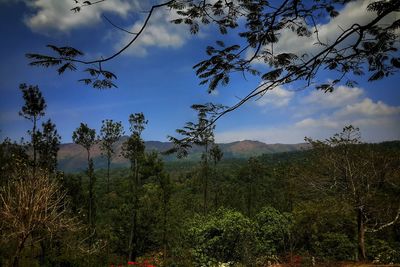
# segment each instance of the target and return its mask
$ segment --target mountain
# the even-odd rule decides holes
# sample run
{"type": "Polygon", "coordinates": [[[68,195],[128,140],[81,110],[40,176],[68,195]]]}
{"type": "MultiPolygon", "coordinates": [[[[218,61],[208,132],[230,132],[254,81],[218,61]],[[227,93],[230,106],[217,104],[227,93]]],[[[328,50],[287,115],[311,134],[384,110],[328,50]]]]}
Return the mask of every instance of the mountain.
{"type": "MultiPolygon", "coordinates": [[[[268,154],[284,152],[299,151],[309,147],[306,143],[296,144],[268,144],[257,141],[245,140],[229,143],[223,143],[219,144],[225,159],[236,158],[247,158],[253,156],[258,156],[264,154],[268,154]]],[[[61,170],[68,172],[82,171],[86,169],[87,165],[87,155],[84,148],[74,143],[70,143],[66,144],[62,144],[58,153],[58,163],[61,170]]],[[[116,155],[112,160],[112,167],[128,167],[130,162],[121,156],[123,142],[128,138],[123,136],[115,145],[114,148],[116,155]]],[[[146,151],[153,151],[162,152],[172,148],[172,143],[168,142],[152,141],[145,141],[146,151]]],[[[102,155],[98,144],[91,149],[91,156],[93,157],[95,166],[97,169],[106,168],[106,159],[102,155]]],[[[182,160],[190,161],[201,159],[202,148],[195,145],[191,150],[187,158],[182,160]]],[[[172,161],[179,160],[173,155],[163,156],[164,161],[172,161]]]]}

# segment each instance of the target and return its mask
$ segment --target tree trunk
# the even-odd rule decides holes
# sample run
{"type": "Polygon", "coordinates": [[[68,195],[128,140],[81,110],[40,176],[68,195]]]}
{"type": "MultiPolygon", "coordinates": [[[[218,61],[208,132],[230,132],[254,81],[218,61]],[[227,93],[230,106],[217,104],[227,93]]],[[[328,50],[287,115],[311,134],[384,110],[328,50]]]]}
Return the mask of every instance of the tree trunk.
{"type": "Polygon", "coordinates": [[[252,200],[252,193],[253,193],[251,181],[249,187],[248,185],[247,194],[247,215],[250,219],[251,217],[251,215],[252,203],[253,205],[252,200]]]}
{"type": "Polygon", "coordinates": [[[92,226],[92,194],[93,196],[92,187],[92,176],[91,171],[90,156],[90,152],[91,151],[87,150],[87,155],[88,167],[89,185],[89,209],[88,214],[89,224],[91,228],[92,226]]]}
{"type": "Polygon", "coordinates": [[[20,254],[22,250],[24,247],[25,242],[29,235],[24,235],[26,236],[22,236],[22,237],[18,244],[15,254],[14,254],[12,266],[14,267],[18,267],[19,265],[19,260],[20,254]]]}
{"type": "Polygon", "coordinates": [[[365,227],[364,223],[363,212],[362,208],[358,208],[357,212],[357,216],[358,234],[358,260],[360,261],[364,261],[366,260],[365,241],[365,227]]]}
{"type": "Polygon", "coordinates": [[[129,243],[129,259],[130,261],[134,261],[136,260],[137,252],[137,210],[135,206],[134,209],[132,219],[132,225],[129,243]]]}
{"type": "Polygon", "coordinates": [[[107,160],[107,192],[108,194],[110,190],[109,186],[110,188],[109,184],[110,186],[110,167],[111,159],[108,155],[107,160]]]}
{"type": "Polygon", "coordinates": [[[47,249],[47,240],[44,240],[40,241],[40,246],[41,250],[39,256],[39,262],[40,266],[44,266],[45,264],[46,255],[47,249]]]}
{"type": "Polygon", "coordinates": [[[207,173],[208,171],[206,166],[206,173],[204,179],[203,197],[203,206],[204,210],[203,211],[205,216],[207,213],[207,196],[208,184],[208,180],[207,173]]]}
{"type": "Polygon", "coordinates": [[[94,171],[93,162],[90,157],[90,152],[88,149],[87,153],[88,165],[89,189],[89,223],[91,230],[94,230],[95,228],[95,208],[94,201],[95,203],[94,196],[94,171]]]}
{"type": "Polygon", "coordinates": [[[164,197],[163,205],[164,203],[163,212],[163,232],[162,236],[163,250],[163,262],[164,266],[166,266],[167,250],[167,202],[165,194],[165,191],[164,194],[163,199],[164,197]]]}
{"type": "Polygon", "coordinates": [[[129,258],[132,262],[136,260],[137,252],[137,216],[139,204],[139,198],[138,196],[140,183],[139,180],[139,174],[138,161],[136,157],[134,160],[134,186],[133,191],[134,189],[133,195],[134,193],[133,205],[134,205],[133,209],[132,222],[130,238],[129,243],[129,258]]]}
{"type": "Polygon", "coordinates": [[[205,169],[203,185],[203,212],[205,216],[207,213],[207,200],[208,182],[208,145],[206,142],[205,147],[205,158],[204,167],[205,169]]]}

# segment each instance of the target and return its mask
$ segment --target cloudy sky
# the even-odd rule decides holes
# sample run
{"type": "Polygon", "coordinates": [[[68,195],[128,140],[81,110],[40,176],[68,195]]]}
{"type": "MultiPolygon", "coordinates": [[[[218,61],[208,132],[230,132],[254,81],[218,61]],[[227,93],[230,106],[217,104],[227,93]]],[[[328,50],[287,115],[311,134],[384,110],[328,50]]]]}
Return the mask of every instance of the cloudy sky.
{"type": "MultiPolygon", "coordinates": [[[[18,88],[20,83],[39,85],[47,103],[46,117],[55,122],[64,142],[71,142],[72,131],[82,122],[98,130],[103,119],[111,119],[123,122],[127,129],[127,119],[130,113],[143,112],[150,122],[144,133],[144,139],[166,141],[166,135],[171,135],[186,122],[195,120],[196,114],[190,110],[190,104],[210,102],[232,105],[260,83],[259,78],[233,76],[229,85],[212,94],[207,94],[207,87],[197,85],[199,81],[191,67],[206,58],[205,47],[215,41],[216,31],[211,27],[204,28],[197,36],[190,35],[187,27],[168,23],[177,16],[164,9],[156,12],[148,28],[135,45],[113,61],[106,64],[105,68],[117,74],[117,88],[110,90],[95,90],[76,81],[84,76],[81,72],[58,75],[55,70],[30,67],[25,57],[25,53],[47,53],[46,45],[72,46],[84,51],[86,59],[106,57],[125,45],[133,36],[115,28],[103,18],[104,14],[116,24],[133,32],[140,28],[144,13],[153,1],[128,0],[110,0],[83,10],[76,14],[70,11],[74,4],[74,0],[0,0],[0,32],[1,36],[0,87],[0,138],[10,137],[15,140],[25,136],[31,125],[17,114],[23,104],[22,95],[18,88]]],[[[351,124],[360,128],[365,141],[379,141],[400,139],[400,75],[396,74],[379,82],[367,82],[367,77],[357,78],[357,87],[338,86],[333,93],[328,94],[308,88],[300,90],[295,85],[275,88],[256,101],[250,102],[218,121],[215,137],[219,143],[248,139],[272,143],[301,143],[305,136],[316,138],[326,138],[339,131],[346,125],[351,124]]],[[[350,25],[355,19],[359,24],[368,23],[374,15],[365,11],[367,1],[360,0],[349,3],[337,18],[320,22],[320,38],[327,41],[332,40],[340,33],[340,29],[350,25]]],[[[289,32],[283,32],[276,51],[294,51],[299,53],[316,50],[313,39],[298,38],[289,32]]],[[[320,73],[319,82],[334,79],[329,73],[320,73]]],[[[224,42],[231,44],[237,41],[236,37],[227,36],[224,42]]]]}

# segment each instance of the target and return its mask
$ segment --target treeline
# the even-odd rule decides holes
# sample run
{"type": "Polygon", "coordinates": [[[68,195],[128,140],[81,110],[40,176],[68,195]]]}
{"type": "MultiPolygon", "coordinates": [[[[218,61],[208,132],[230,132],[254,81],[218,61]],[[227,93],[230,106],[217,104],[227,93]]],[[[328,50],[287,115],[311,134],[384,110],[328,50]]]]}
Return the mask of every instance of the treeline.
{"type": "Polygon", "coordinates": [[[343,131],[324,141],[307,139],[314,149],[307,151],[263,156],[242,161],[224,161],[222,152],[214,142],[213,127],[207,127],[210,120],[206,115],[219,107],[199,105],[192,106],[198,113],[198,120],[177,131],[181,138],[170,137],[176,146],[168,152],[184,157],[192,143],[203,148],[202,158],[197,164],[175,163],[165,165],[157,153],[146,153],[142,133],[148,124],[143,113],[136,113],[129,116],[129,137],[123,146],[123,156],[130,160],[130,169],[112,169],[111,160],[115,155],[113,145],[124,132],[121,121],[104,120],[99,135],[84,122],[72,133],[73,141],[86,149],[88,171],[77,174],[65,174],[58,171],[56,157],[60,141],[55,125],[49,120],[38,128],[38,121],[44,117],[46,104],[37,86],[20,85],[25,102],[20,114],[32,122],[31,141],[22,143],[13,143],[8,139],[2,142],[0,148],[1,187],[0,198],[1,264],[6,266],[124,266],[131,264],[146,266],[264,266],[279,262],[295,266],[311,266],[340,261],[365,260],[383,263],[400,263],[400,143],[361,144],[359,129],[347,125],[343,131]],[[95,142],[99,142],[108,164],[105,170],[95,171],[90,151],[95,142]]]}

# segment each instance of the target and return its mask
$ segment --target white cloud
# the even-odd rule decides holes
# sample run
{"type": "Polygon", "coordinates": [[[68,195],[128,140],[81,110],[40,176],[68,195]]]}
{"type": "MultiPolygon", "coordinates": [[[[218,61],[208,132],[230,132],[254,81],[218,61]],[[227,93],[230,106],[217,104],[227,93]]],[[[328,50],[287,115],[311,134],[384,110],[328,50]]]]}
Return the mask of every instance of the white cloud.
{"type": "MultiPolygon", "coordinates": [[[[190,38],[190,34],[186,26],[180,25],[176,25],[170,22],[172,20],[177,18],[176,14],[169,9],[163,9],[161,10],[156,10],[151,19],[146,27],[146,29],[132,46],[128,48],[125,54],[127,55],[140,56],[146,56],[149,48],[153,47],[172,48],[179,48],[190,38]]],[[[115,45],[115,49],[118,50],[129,42],[133,36],[124,34],[119,42],[115,45]]],[[[141,20],[136,22],[129,28],[131,32],[138,32],[143,24],[143,20],[141,20]]]]}
{"type": "Polygon", "coordinates": [[[328,118],[310,119],[305,119],[294,124],[289,124],[272,127],[258,128],[248,128],[221,132],[217,132],[215,136],[217,142],[226,143],[241,140],[258,140],[267,143],[300,143],[304,142],[304,137],[309,137],[321,140],[325,139],[341,131],[344,126],[351,124],[360,128],[362,136],[362,140],[366,142],[379,142],[400,139],[400,131],[399,116],[395,117],[373,118],[362,118],[351,120],[337,120],[328,118]]]}
{"type": "Polygon", "coordinates": [[[124,18],[133,8],[138,7],[137,1],[130,1],[120,0],[106,1],[86,8],[82,8],[80,12],[75,13],[69,9],[75,6],[73,1],[69,0],[24,0],[25,4],[32,10],[32,14],[26,16],[24,21],[31,30],[39,33],[46,34],[56,31],[66,32],[81,27],[94,25],[100,21],[102,13],[107,12],[111,12],[124,18]]]}
{"type": "Polygon", "coordinates": [[[367,116],[371,117],[382,116],[390,116],[400,114],[400,107],[396,107],[390,106],[382,102],[383,101],[373,102],[370,98],[365,98],[360,102],[349,105],[338,111],[335,115],[339,117],[348,117],[367,116]]]}
{"type": "Polygon", "coordinates": [[[334,91],[330,93],[328,92],[326,93],[322,91],[318,90],[310,91],[312,92],[301,101],[307,105],[312,105],[325,108],[332,108],[342,106],[347,104],[352,103],[360,98],[364,93],[363,89],[356,87],[352,88],[344,86],[337,86],[334,91]]]}
{"type": "MultiPolygon", "coordinates": [[[[294,95],[294,93],[295,92],[284,89],[282,86],[278,86],[271,90],[269,90],[259,98],[258,97],[255,101],[256,105],[263,107],[279,107],[279,108],[287,106],[294,95]]],[[[262,87],[259,89],[262,90],[262,87]]]]}
{"type": "MultiPolygon", "coordinates": [[[[42,34],[52,34],[55,32],[67,33],[72,30],[84,27],[92,26],[98,24],[102,19],[102,14],[107,13],[112,13],[123,18],[134,17],[131,15],[140,15],[141,17],[135,20],[132,26],[124,27],[132,32],[138,32],[143,25],[144,17],[148,14],[143,12],[147,10],[151,7],[151,1],[147,2],[139,0],[117,0],[107,1],[87,7],[82,8],[80,12],[75,13],[70,9],[76,6],[73,0],[18,0],[24,2],[31,13],[25,15],[24,20],[25,24],[33,31],[42,34]]],[[[190,38],[190,34],[187,28],[183,25],[176,25],[169,22],[177,17],[176,13],[169,9],[165,8],[155,10],[145,30],[138,39],[135,44],[128,48],[125,55],[144,56],[148,54],[148,49],[152,47],[175,48],[179,48],[190,38]]],[[[114,49],[117,51],[129,43],[133,36],[113,28],[113,32],[105,34],[105,39],[110,38],[110,33],[115,42],[114,49]]],[[[0,0],[0,3],[7,3],[9,0],[0,0]]]]}
{"type": "Polygon", "coordinates": [[[392,106],[382,101],[375,101],[365,96],[365,91],[361,88],[351,88],[344,86],[339,86],[330,94],[317,91],[313,91],[303,98],[296,100],[292,95],[290,107],[281,106],[282,110],[288,111],[285,119],[289,122],[276,126],[248,129],[247,125],[245,129],[239,129],[223,132],[217,132],[216,136],[217,142],[228,142],[238,140],[250,139],[263,141],[267,143],[296,143],[303,142],[305,136],[317,139],[324,139],[336,133],[340,132],[345,125],[351,124],[360,128],[364,141],[375,142],[389,140],[400,139],[400,106],[392,106]]]}
{"type": "Polygon", "coordinates": [[[340,125],[343,123],[339,122],[338,122],[329,118],[314,119],[312,118],[307,118],[305,119],[304,119],[295,123],[295,126],[299,128],[311,128],[315,127],[332,128],[334,129],[340,127],[340,125]]]}

